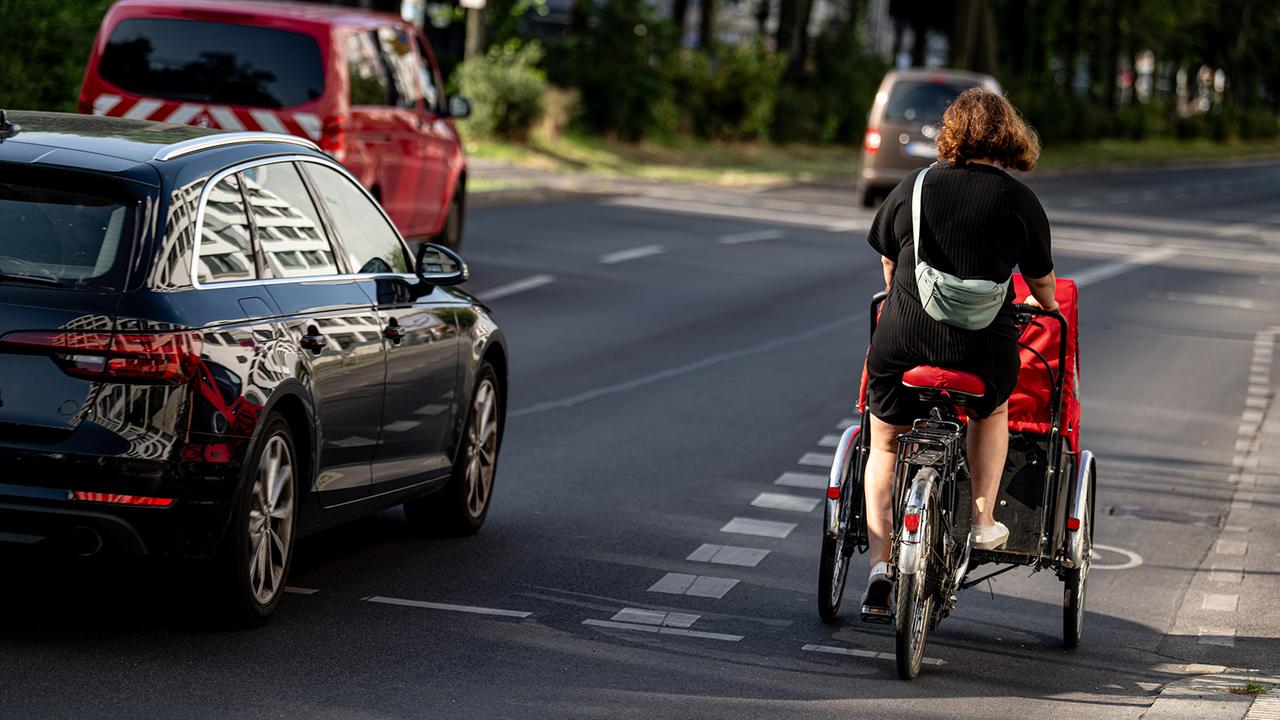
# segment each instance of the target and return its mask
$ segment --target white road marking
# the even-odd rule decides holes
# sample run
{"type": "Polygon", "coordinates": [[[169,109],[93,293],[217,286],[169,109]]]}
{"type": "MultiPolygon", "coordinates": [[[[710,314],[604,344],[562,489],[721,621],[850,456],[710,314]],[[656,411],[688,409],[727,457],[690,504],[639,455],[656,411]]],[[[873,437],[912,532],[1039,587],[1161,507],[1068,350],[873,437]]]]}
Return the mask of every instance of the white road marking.
{"type": "Polygon", "coordinates": [[[1248,546],[1248,541],[1236,541],[1219,539],[1215,545],[1215,552],[1219,554],[1228,555],[1246,555],[1248,546]]]}
{"type": "Polygon", "coordinates": [[[748,243],[769,240],[777,240],[782,239],[786,236],[781,230],[761,230],[759,231],[747,232],[728,234],[720,236],[718,240],[719,244],[731,245],[748,243]]]}
{"type": "Polygon", "coordinates": [[[1068,198],[1067,206],[1074,208],[1079,208],[1091,206],[1093,202],[1092,198],[1080,196],[1068,198]]]}
{"type": "Polygon", "coordinates": [[[141,99],[122,116],[127,119],[149,119],[151,114],[163,105],[162,101],[151,99],[141,99]]]}
{"type": "Polygon", "coordinates": [[[797,462],[797,464],[818,467],[830,467],[834,458],[834,454],[813,452],[806,452],[797,462]]]}
{"type": "Polygon", "coordinates": [[[720,599],[739,582],[737,579],[685,574],[681,573],[668,573],[650,587],[647,591],[660,593],[720,599]]]}
{"type": "Polygon", "coordinates": [[[866,229],[870,227],[870,219],[855,219],[837,216],[706,203],[643,197],[624,197],[607,201],[609,205],[655,210],[662,212],[742,219],[829,229],[838,231],[866,229]]]}
{"type": "Polygon", "coordinates": [[[744,636],[720,633],[707,632],[676,628],[590,619],[582,621],[584,625],[614,629],[629,630],[687,637],[735,642],[742,640],[744,636]]]}
{"type": "Polygon", "coordinates": [[[518,618],[526,618],[532,616],[531,612],[519,611],[429,602],[380,596],[371,596],[363,598],[363,601],[384,604],[474,614],[518,618]]]}
{"type": "Polygon", "coordinates": [[[1239,596],[1235,594],[1206,593],[1202,603],[1202,609],[1207,611],[1220,612],[1235,612],[1237,609],[1239,596]]]}
{"type": "Polygon", "coordinates": [[[834,448],[838,447],[841,436],[832,434],[828,434],[823,436],[817,443],[819,447],[830,448],[834,448]]]}
{"type": "Polygon", "coordinates": [[[540,274],[495,287],[477,294],[485,301],[490,301],[514,295],[548,285],[556,281],[553,275],[540,274]]]}
{"type": "Polygon", "coordinates": [[[648,245],[628,249],[606,254],[599,257],[598,261],[602,264],[610,265],[661,254],[665,252],[664,246],[660,245],[648,245]]]}
{"type": "Polygon", "coordinates": [[[868,231],[871,226],[872,219],[851,219],[832,223],[826,226],[826,229],[831,232],[847,232],[868,231]]]}
{"type": "MultiPolygon", "coordinates": [[[[811,644],[807,644],[800,648],[804,651],[843,655],[866,658],[894,660],[896,656],[892,653],[878,652],[853,648],[848,648],[811,644]]],[[[926,657],[922,659],[922,664],[935,665],[942,665],[946,662],[940,659],[926,657]]]]}
{"type": "Polygon", "coordinates": [[[771,551],[760,549],[725,545],[709,544],[703,544],[685,559],[689,561],[745,567],[756,567],[771,551]]]}
{"type": "Polygon", "coordinates": [[[285,586],[284,592],[292,594],[305,595],[312,595],[318,593],[318,589],[289,586],[285,586]]]}
{"type": "Polygon", "coordinates": [[[1076,282],[1077,286],[1086,286],[1107,280],[1132,270],[1149,265],[1160,263],[1177,255],[1177,251],[1169,248],[1159,248],[1136,254],[1124,259],[1104,263],[1090,267],[1071,277],[1076,282]]]}
{"type": "Polygon", "coordinates": [[[617,622],[627,622],[648,625],[685,628],[692,626],[701,616],[687,613],[658,611],[636,608],[623,608],[610,619],[617,622]]]}
{"type": "Polygon", "coordinates": [[[755,507],[805,513],[810,512],[817,507],[822,500],[821,498],[804,497],[785,494],[764,492],[759,494],[750,504],[755,507]]]}
{"type": "Polygon", "coordinates": [[[842,419],[837,425],[837,429],[841,430],[845,430],[857,424],[857,420],[851,417],[842,419]]]}
{"type": "Polygon", "coordinates": [[[735,517],[731,521],[721,528],[720,532],[750,535],[782,539],[787,537],[796,527],[795,523],[778,522],[739,517],[735,517]]]}
{"type": "Polygon", "coordinates": [[[1229,627],[1200,627],[1198,644],[1228,647],[1234,647],[1236,630],[1229,627]]]}
{"type": "Polygon", "coordinates": [[[1168,293],[1151,293],[1149,297],[1168,301],[1214,307],[1221,307],[1244,310],[1253,310],[1260,309],[1260,304],[1251,299],[1245,298],[1189,293],[1166,292],[1168,293]]]}
{"type": "Polygon", "coordinates": [[[1094,548],[1096,558],[1096,551],[1099,550],[1125,555],[1127,559],[1126,562],[1116,565],[1110,565],[1100,564],[1096,562],[1091,563],[1090,569],[1097,570],[1125,570],[1135,568],[1139,566],[1143,563],[1143,559],[1138,553],[1122,548],[1094,543],[1092,547],[1094,548]]]}
{"type": "Polygon", "coordinates": [[[825,489],[829,483],[829,478],[825,475],[821,475],[812,473],[790,472],[783,472],[774,483],[775,485],[812,489],[825,489]]]}

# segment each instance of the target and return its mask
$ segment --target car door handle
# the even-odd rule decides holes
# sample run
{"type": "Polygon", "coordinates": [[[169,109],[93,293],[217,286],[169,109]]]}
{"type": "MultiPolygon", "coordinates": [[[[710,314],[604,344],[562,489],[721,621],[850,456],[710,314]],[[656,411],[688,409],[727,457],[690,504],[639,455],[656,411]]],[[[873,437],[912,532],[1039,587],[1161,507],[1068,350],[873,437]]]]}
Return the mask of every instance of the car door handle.
{"type": "Polygon", "coordinates": [[[303,336],[298,343],[304,348],[311,351],[316,354],[320,354],[327,343],[327,337],[317,332],[313,332],[303,336]]]}
{"type": "Polygon", "coordinates": [[[398,324],[393,322],[383,329],[383,335],[394,343],[398,343],[403,340],[405,333],[403,329],[398,324]]]}

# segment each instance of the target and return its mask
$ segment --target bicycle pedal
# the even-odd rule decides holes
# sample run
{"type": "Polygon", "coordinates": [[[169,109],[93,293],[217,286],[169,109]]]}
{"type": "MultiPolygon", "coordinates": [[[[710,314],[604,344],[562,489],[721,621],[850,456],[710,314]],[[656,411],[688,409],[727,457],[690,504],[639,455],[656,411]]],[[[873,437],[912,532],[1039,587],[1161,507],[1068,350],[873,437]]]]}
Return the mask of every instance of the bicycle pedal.
{"type": "Polygon", "coordinates": [[[863,622],[877,624],[891,624],[895,618],[892,609],[885,607],[880,607],[868,605],[863,605],[861,609],[861,618],[863,622]]]}

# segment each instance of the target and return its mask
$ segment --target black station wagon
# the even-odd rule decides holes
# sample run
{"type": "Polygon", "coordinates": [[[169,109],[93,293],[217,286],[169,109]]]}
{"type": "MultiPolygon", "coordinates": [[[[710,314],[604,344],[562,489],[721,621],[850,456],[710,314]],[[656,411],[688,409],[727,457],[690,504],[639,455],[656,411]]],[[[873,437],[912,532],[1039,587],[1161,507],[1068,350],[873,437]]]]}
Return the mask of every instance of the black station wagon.
{"type": "Polygon", "coordinates": [[[232,615],[253,622],[273,612],[283,591],[298,536],[403,502],[410,523],[430,532],[468,534],[479,530],[489,506],[505,414],[507,358],[502,334],[482,304],[454,286],[467,278],[465,263],[450,250],[426,243],[414,256],[383,211],[343,168],[303,138],[262,133],[225,133],[132,120],[17,112],[0,115],[0,541],[92,554],[105,550],[213,560],[232,615]]]}

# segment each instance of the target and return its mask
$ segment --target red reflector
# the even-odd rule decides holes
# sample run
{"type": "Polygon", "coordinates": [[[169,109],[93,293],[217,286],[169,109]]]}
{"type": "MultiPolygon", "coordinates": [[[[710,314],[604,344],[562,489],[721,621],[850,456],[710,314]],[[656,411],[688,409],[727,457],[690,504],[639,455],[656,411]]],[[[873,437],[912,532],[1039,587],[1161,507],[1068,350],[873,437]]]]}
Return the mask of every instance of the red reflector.
{"type": "Polygon", "coordinates": [[[1067,529],[1071,531],[1075,531],[1079,530],[1081,526],[1081,522],[1079,518],[1071,517],[1066,521],[1067,529]]]}
{"type": "Polygon", "coordinates": [[[839,499],[841,492],[841,487],[829,487],[827,490],[827,497],[830,499],[839,499]]]}
{"type": "Polygon", "coordinates": [[[16,349],[50,354],[68,375],[89,380],[173,384],[185,382],[193,375],[201,351],[202,335],[191,332],[131,333],[52,331],[17,331],[0,336],[0,345],[16,349]]]}
{"type": "Polygon", "coordinates": [[[174,501],[172,498],[163,498],[92,492],[75,491],[74,496],[76,500],[91,502],[107,503],[136,506],[166,507],[172,505],[174,501]]]}
{"type": "Polygon", "coordinates": [[[905,515],[903,524],[906,531],[915,533],[919,529],[920,521],[920,515],[918,511],[914,512],[909,512],[905,515]]]}
{"type": "Polygon", "coordinates": [[[347,150],[347,119],[345,115],[338,115],[327,119],[323,126],[319,146],[321,150],[340,162],[345,161],[347,150]]]}

